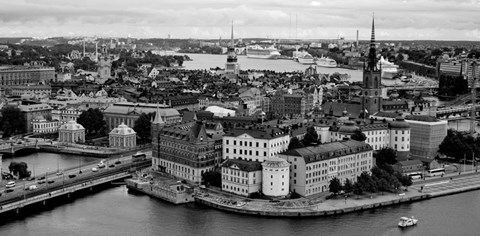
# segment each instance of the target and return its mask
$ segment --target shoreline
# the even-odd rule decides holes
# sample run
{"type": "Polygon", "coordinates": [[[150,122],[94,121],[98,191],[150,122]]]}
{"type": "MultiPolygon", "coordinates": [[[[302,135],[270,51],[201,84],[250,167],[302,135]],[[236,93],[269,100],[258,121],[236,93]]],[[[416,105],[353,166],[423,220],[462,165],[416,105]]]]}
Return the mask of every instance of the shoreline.
{"type": "Polygon", "coordinates": [[[238,214],[271,217],[318,217],[335,215],[339,215],[401,204],[414,202],[472,191],[480,190],[480,173],[475,173],[464,176],[459,176],[451,180],[439,179],[428,186],[423,183],[418,183],[409,187],[409,190],[400,194],[393,194],[377,195],[373,198],[367,198],[364,196],[360,198],[351,197],[346,200],[342,198],[322,200],[316,202],[306,198],[291,200],[283,200],[279,202],[272,203],[267,200],[256,200],[244,201],[239,205],[226,203],[225,200],[238,199],[241,197],[234,197],[209,191],[208,194],[202,194],[195,196],[195,202],[199,204],[219,210],[238,214]],[[295,207],[288,207],[293,205],[295,207]]]}

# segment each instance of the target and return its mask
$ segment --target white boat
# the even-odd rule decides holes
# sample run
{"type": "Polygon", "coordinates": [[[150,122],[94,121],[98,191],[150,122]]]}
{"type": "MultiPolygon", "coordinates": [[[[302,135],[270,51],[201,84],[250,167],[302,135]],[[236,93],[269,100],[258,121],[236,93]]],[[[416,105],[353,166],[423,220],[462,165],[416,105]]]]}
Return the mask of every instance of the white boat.
{"type": "Polygon", "coordinates": [[[261,46],[261,45],[256,44],[254,45],[248,45],[246,48],[246,53],[247,57],[251,58],[266,59],[277,59],[279,58],[281,54],[279,52],[273,45],[266,47],[261,46]]]}
{"type": "Polygon", "coordinates": [[[337,67],[337,65],[336,61],[330,58],[321,56],[321,58],[317,59],[316,64],[317,66],[324,67],[333,68],[337,67]]]}
{"type": "Polygon", "coordinates": [[[398,225],[399,227],[403,227],[402,228],[416,225],[418,221],[418,219],[416,219],[412,216],[411,218],[405,217],[401,217],[399,222],[398,225]]]}
{"type": "Polygon", "coordinates": [[[309,65],[310,64],[314,64],[314,59],[312,55],[305,51],[294,51],[293,54],[293,58],[299,62],[301,64],[305,64],[309,65]]]}
{"type": "Polygon", "coordinates": [[[382,79],[394,79],[394,78],[398,73],[398,65],[392,64],[394,63],[389,62],[382,57],[384,56],[382,56],[377,64],[378,67],[381,68],[381,75],[382,79]]]}

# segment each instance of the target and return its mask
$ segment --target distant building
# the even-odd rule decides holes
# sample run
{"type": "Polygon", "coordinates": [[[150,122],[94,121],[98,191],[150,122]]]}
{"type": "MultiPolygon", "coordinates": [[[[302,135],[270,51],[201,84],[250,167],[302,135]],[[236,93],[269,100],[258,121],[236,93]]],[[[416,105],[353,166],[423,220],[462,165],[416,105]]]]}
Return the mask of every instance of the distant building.
{"type": "MultiPolygon", "coordinates": [[[[120,103],[116,103],[110,106],[104,110],[104,119],[106,120],[107,128],[111,130],[119,125],[123,123],[130,127],[134,127],[135,121],[139,118],[142,113],[148,114],[156,112],[156,104],[140,103],[135,103],[124,102],[120,103]]],[[[179,112],[175,109],[162,107],[169,107],[165,105],[161,105],[160,113],[166,124],[171,124],[176,123],[181,121],[181,117],[179,112]]]]}
{"type": "Polygon", "coordinates": [[[73,121],[70,121],[66,124],[60,126],[58,130],[59,130],[59,139],[58,137],[59,142],[70,143],[86,142],[85,141],[85,128],[81,125],[72,120],[73,121]]]}
{"type": "Polygon", "coordinates": [[[410,160],[400,161],[393,165],[393,169],[403,174],[407,174],[413,172],[421,172],[424,170],[424,166],[422,162],[422,161],[416,159],[414,160],[410,160]]]}
{"type": "Polygon", "coordinates": [[[47,120],[42,116],[38,116],[32,120],[32,124],[33,132],[34,134],[43,133],[54,133],[58,132],[58,130],[60,123],[58,120],[47,120]]]}
{"type": "Polygon", "coordinates": [[[51,93],[51,86],[49,85],[24,85],[20,86],[10,86],[10,94],[13,96],[19,96],[19,97],[27,95],[33,96],[37,95],[41,96],[50,97],[51,93]]]}
{"type": "Polygon", "coordinates": [[[0,88],[9,88],[10,86],[21,85],[45,83],[49,83],[55,79],[55,69],[52,67],[28,66],[0,66],[0,88]]]}

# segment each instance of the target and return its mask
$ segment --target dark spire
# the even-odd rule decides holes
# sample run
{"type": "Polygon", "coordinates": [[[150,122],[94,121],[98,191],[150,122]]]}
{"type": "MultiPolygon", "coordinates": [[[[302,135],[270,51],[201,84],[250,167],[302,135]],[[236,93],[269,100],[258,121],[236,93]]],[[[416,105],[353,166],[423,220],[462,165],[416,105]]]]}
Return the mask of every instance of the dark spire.
{"type": "Polygon", "coordinates": [[[232,19],[231,32],[231,47],[234,47],[234,36],[233,25],[233,21],[232,19]]]}
{"type": "Polygon", "coordinates": [[[375,36],[374,17],[372,19],[372,27],[371,40],[368,58],[368,62],[366,70],[369,71],[377,71],[378,69],[376,63],[376,51],[375,36]]]}
{"type": "Polygon", "coordinates": [[[229,45],[227,50],[228,50],[227,62],[237,62],[237,58],[234,46],[234,39],[233,26],[233,22],[232,20],[231,33],[231,40],[230,45],[229,45]]]}

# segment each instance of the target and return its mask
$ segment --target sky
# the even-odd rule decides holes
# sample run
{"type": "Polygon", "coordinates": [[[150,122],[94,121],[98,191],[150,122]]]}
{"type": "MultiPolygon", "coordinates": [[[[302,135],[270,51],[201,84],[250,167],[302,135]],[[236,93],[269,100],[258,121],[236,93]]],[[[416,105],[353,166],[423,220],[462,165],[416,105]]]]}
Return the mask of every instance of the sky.
{"type": "Polygon", "coordinates": [[[229,38],[231,21],[234,25],[235,38],[308,39],[334,39],[339,37],[354,40],[359,29],[359,40],[369,40],[372,17],[374,13],[377,40],[467,40],[480,41],[480,0],[311,0],[136,0],[0,0],[0,37],[36,37],[81,36],[147,38],[189,38],[208,39],[229,38]]]}

